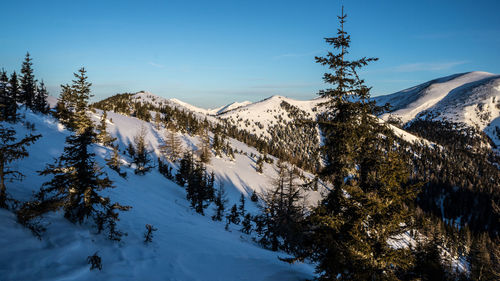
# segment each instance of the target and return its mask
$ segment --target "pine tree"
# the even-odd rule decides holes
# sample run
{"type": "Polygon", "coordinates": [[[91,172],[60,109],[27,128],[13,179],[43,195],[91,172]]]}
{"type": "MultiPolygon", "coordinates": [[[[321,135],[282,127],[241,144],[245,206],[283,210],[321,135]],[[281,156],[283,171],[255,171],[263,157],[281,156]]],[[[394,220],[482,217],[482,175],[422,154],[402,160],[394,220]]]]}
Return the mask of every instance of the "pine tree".
{"type": "Polygon", "coordinates": [[[170,130],[168,130],[165,134],[164,144],[160,145],[159,149],[161,154],[166,158],[171,161],[173,162],[177,161],[180,156],[182,149],[182,143],[178,136],[177,137],[176,133],[170,130]]]}
{"type": "Polygon", "coordinates": [[[21,72],[22,73],[21,80],[21,98],[18,102],[24,103],[26,107],[32,109],[34,108],[34,104],[36,93],[36,82],[33,71],[32,66],[32,60],[29,53],[27,52],[25,59],[22,65],[21,72]]]}
{"type": "Polygon", "coordinates": [[[40,85],[37,89],[33,104],[33,109],[36,111],[43,113],[47,113],[49,109],[49,106],[47,102],[48,93],[44,83],[43,80],[40,83],[40,85]]]}
{"type": "Polygon", "coordinates": [[[15,138],[16,133],[13,129],[4,127],[4,125],[0,123],[0,199],[0,208],[7,208],[6,200],[7,200],[6,182],[16,180],[22,180],[23,176],[20,172],[12,169],[10,165],[13,161],[27,157],[28,153],[26,147],[34,143],[42,135],[29,135],[18,141],[15,138]]]}
{"type": "Polygon", "coordinates": [[[116,138],[111,137],[109,133],[107,131],[107,124],[106,126],[107,118],[107,114],[104,110],[99,124],[96,128],[97,132],[97,138],[96,138],[98,142],[107,146],[111,146],[116,139],[116,138]]]}
{"type": "Polygon", "coordinates": [[[256,163],[256,171],[259,173],[263,173],[263,168],[264,160],[260,155],[256,163]]]}
{"type": "Polygon", "coordinates": [[[244,217],[245,213],[245,196],[242,194],[241,194],[239,202],[240,202],[240,205],[238,206],[238,210],[241,217],[244,217]]]}
{"type": "Polygon", "coordinates": [[[258,198],[259,199],[257,194],[255,190],[253,190],[252,194],[250,199],[251,199],[252,202],[258,202],[258,198]]]}
{"type": "Polygon", "coordinates": [[[210,174],[207,173],[205,167],[203,163],[196,163],[196,164],[190,175],[188,177],[186,191],[186,197],[191,203],[192,208],[194,208],[197,213],[204,215],[204,209],[208,206],[207,201],[213,200],[214,194],[214,176],[213,172],[210,174]]]}
{"type": "Polygon", "coordinates": [[[117,143],[116,145],[112,145],[113,151],[111,157],[107,159],[104,160],[106,160],[106,164],[112,169],[117,172],[120,176],[125,177],[126,177],[127,173],[125,172],[121,172],[121,161],[119,151],[119,146],[117,143]]]}
{"type": "Polygon", "coordinates": [[[157,111],[155,114],[154,122],[156,130],[160,130],[161,126],[160,128],[161,122],[161,116],[159,112],[157,111]]]}
{"type": "Polygon", "coordinates": [[[242,222],[242,226],[241,231],[246,234],[250,234],[252,231],[252,223],[251,225],[252,220],[252,216],[248,213],[244,216],[244,218],[242,222]]]}
{"type": "Polygon", "coordinates": [[[238,205],[234,204],[231,209],[230,213],[226,216],[227,224],[228,225],[231,223],[237,225],[240,223],[240,220],[237,206],[238,205]]]}
{"type": "Polygon", "coordinates": [[[337,37],[326,38],[326,42],[339,52],[331,51],[324,57],[316,57],[317,62],[332,69],[334,73],[325,73],[324,81],[333,85],[331,89],[320,91],[319,95],[329,100],[325,103],[329,110],[319,122],[325,138],[323,152],[326,164],[322,176],[333,184],[333,189],[313,212],[309,219],[312,250],[302,255],[311,257],[317,264],[317,272],[321,273],[320,280],[352,279],[356,280],[397,279],[398,272],[408,269],[413,261],[409,249],[393,249],[387,242],[389,238],[400,235],[411,228],[411,214],[408,207],[416,196],[417,185],[409,184],[409,171],[407,161],[398,150],[393,132],[385,125],[380,123],[374,115],[381,110],[370,98],[370,89],[357,74],[360,68],[377,59],[373,58],[363,58],[351,61],[347,60],[350,37],[344,30],[346,16],[342,11],[337,37]]]}
{"type": "Polygon", "coordinates": [[[75,110],[74,115],[75,121],[74,119],[75,130],[79,133],[85,131],[87,127],[92,127],[92,122],[87,114],[88,104],[89,100],[92,96],[90,88],[93,84],[87,81],[86,71],[84,67],[83,67],[78,70],[78,73],[74,73],[75,78],[72,82],[71,89],[71,94],[74,98],[74,102],[75,110]]]}
{"type": "Polygon", "coordinates": [[[145,141],[146,133],[146,128],[142,126],[140,131],[134,138],[135,149],[135,153],[133,157],[133,162],[136,166],[135,171],[136,174],[143,175],[149,171],[152,167],[150,164],[150,160],[148,155],[149,153],[146,146],[146,139],[145,141]]]}
{"type": "Polygon", "coordinates": [[[215,193],[214,199],[215,209],[215,214],[211,218],[215,221],[221,221],[224,215],[227,201],[228,202],[226,193],[223,185],[221,184],[220,183],[219,187],[215,193]]]}
{"type": "Polygon", "coordinates": [[[55,163],[47,165],[46,169],[40,172],[40,175],[54,175],[51,181],[44,183],[36,197],[35,201],[26,203],[18,212],[19,221],[25,222],[51,211],[63,209],[65,218],[74,223],[81,223],[89,218],[93,218],[99,232],[107,228],[109,232],[108,237],[113,240],[119,240],[123,233],[116,229],[116,221],[119,220],[117,211],[125,211],[131,208],[117,203],[111,204],[109,197],[104,197],[98,193],[105,189],[114,187],[112,182],[101,169],[94,159],[95,154],[89,151],[96,135],[91,127],[87,127],[81,134],[77,134],[67,137],[64,152],[55,163]]]}
{"type": "Polygon", "coordinates": [[[194,164],[193,153],[190,151],[186,151],[183,156],[183,157],[180,162],[180,166],[178,171],[175,177],[177,185],[184,186],[187,182],[194,169],[194,164]]]}
{"type": "MultiPolygon", "coordinates": [[[[13,95],[9,86],[9,80],[5,71],[0,72],[0,120],[11,121],[15,121],[17,118],[17,104],[15,98],[15,92],[13,95]]],[[[18,78],[13,78],[16,79],[18,78]]]]}
{"type": "Polygon", "coordinates": [[[75,124],[74,115],[73,113],[75,109],[75,99],[72,93],[70,86],[66,84],[67,85],[61,85],[61,92],[56,105],[55,112],[55,117],[59,119],[59,121],[63,124],[69,129],[75,129],[75,124]]]}
{"type": "Polygon", "coordinates": [[[7,92],[8,96],[6,104],[7,106],[5,109],[5,113],[4,117],[6,121],[15,121],[17,118],[17,103],[19,99],[20,94],[20,90],[18,82],[18,78],[15,71],[14,71],[11,76],[9,82],[9,84],[6,89],[8,93],[7,92]]]}

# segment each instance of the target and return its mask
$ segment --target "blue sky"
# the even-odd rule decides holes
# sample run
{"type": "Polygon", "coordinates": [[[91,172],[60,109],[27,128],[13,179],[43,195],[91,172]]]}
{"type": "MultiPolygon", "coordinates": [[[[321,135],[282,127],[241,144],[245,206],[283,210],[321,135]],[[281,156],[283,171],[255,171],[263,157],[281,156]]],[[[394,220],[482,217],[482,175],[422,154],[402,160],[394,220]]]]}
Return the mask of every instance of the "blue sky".
{"type": "Polygon", "coordinates": [[[303,1],[104,1],[49,1],[7,1],[2,4],[0,47],[0,66],[10,72],[19,70],[26,51],[30,52],[34,60],[35,75],[47,84],[51,95],[59,96],[59,84],[70,82],[75,71],[83,65],[87,68],[95,100],[118,93],[146,90],[167,98],[174,97],[202,107],[216,107],[232,101],[257,100],[276,94],[301,99],[315,98],[319,89],[328,87],[321,78],[326,69],[314,62],[314,55],[323,55],[328,48],[323,38],[335,35],[338,23],[336,18],[343,3],[348,16],[346,27],[352,38],[351,56],[374,56],[380,58],[361,73],[369,86],[373,86],[372,95],[388,94],[439,77],[457,73],[477,70],[500,73],[500,1],[494,0],[431,0],[408,1],[397,0],[303,1]]]}

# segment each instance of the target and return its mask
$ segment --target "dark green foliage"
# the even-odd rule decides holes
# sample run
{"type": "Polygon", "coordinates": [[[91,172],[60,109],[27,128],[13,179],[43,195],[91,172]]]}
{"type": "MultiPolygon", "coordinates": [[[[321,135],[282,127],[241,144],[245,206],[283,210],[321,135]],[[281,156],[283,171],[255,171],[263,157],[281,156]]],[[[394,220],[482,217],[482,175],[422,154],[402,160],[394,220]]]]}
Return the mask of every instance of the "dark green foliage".
{"type": "Polygon", "coordinates": [[[241,217],[243,217],[245,214],[245,196],[242,194],[241,194],[239,202],[240,202],[240,205],[238,206],[238,210],[241,217]]]}
{"type": "Polygon", "coordinates": [[[252,217],[248,212],[244,217],[243,221],[242,222],[242,226],[241,231],[246,234],[250,234],[252,231],[252,217]]]}
{"type": "Polygon", "coordinates": [[[193,169],[189,175],[187,179],[186,196],[190,202],[193,209],[198,213],[204,215],[204,210],[208,205],[209,201],[212,201],[214,197],[214,176],[213,172],[210,174],[207,173],[204,164],[201,162],[195,163],[193,169]]]}
{"type": "Polygon", "coordinates": [[[17,108],[16,97],[17,83],[17,78],[14,71],[11,81],[16,81],[14,84],[9,84],[9,80],[5,71],[0,72],[0,120],[5,121],[12,122],[17,119],[17,108]]]}
{"type": "Polygon", "coordinates": [[[226,215],[226,217],[227,225],[229,225],[231,223],[237,225],[240,223],[240,219],[238,210],[236,204],[234,204],[231,209],[230,213],[226,215]]]}
{"type": "Polygon", "coordinates": [[[393,249],[387,242],[389,238],[402,234],[413,226],[409,207],[415,197],[418,186],[409,183],[408,159],[402,156],[392,131],[385,125],[380,123],[374,115],[382,110],[370,98],[370,90],[356,72],[361,68],[377,58],[363,58],[356,60],[347,60],[351,37],[344,31],[345,15],[339,16],[340,26],[335,37],[325,39],[328,44],[332,45],[334,50],[327,53],[326,57],[316,57],[317,62],[328,67],[333,73],[325,73],[323,78],[326,83],[333,84],[332,88],[320,91],[319,95],[327,99],[325,105],[329,110],[321,116],[319,122],[324,135],[324,145],[322,149],[325,165],[321,176],[332,183],[333,189],[307,219],[308,230],[306,239],[311,245],[302,249],[302,257],[309,257],[318,264],[316,268],[320,280],[397,280],[399,271],[407,270],[412,264],[412,257],[408,249],[393,249]]]}
{"type": "Polygon", "coordinates": [[[224,216],[227,201],[227,196],[225,192],[224,188],[222,184],[220,184],[219,188],[216,190],[214,198],[215,210],[215,214],[211,218],[215,221],[221,221],[224,216]]]}
{"type": "Polygon", "coordinates": [[[143,175],[149,171],[152,167],[150,164],[151,160],[149,158],[149,152],[147,149],[145,140],[146,132],[146,128],[142,127],[140,132],[134,137],[135,151],[133,158],[133,164],[135,164],[135,174],[143,175]]]}
{"type": "Polygon", "coordinates": [[[21,82],[21,93],[20,97],[19,102],[24,103],[27,108],[33,109],[35,100],[36,92],[36,82],[33,71],[32,66],[32,60],[28,52],[22,65],[21,71],[22,75],[20,80],[21,82]]]}
{"type": "Polygon", "coordinates": [[[178,171],[176,175],[175,174],[176,183],[181,186],[184,186],[187,182],[189,178],[190,173],[191,175],[194,168],[194,164],[193,153],[190,151],[186,151],[183,156],[183,157],[180,161],[180,166],[178,171]]]}
{"type": "Polygon", "coordinates": [[[174,177],[172,173],[172,167],[170,167],[168,163],[164,162],[159,158],[158,159],[158,169],[160,173],[168,179],[170,180],[174,180],[174,177]]]}
{"type": "Polygon", "coordinates": [[[7,128],[2,124],[0,122],[0,208],[7,208],[7,202],[6,204],[7,197],[6,182],[10,182],[14,180],[22,180],[23,176],[20,172],[12,169],[10,165],[13,161],[27,157],[29,155],[26,147],[32,144],[42,136],[40,135],[29,135],[18,141],[17,141],[15,136],[16,132],[11,128],[7,128]]]}
{"type": "Polygon", "coordinates": [[[117,211],[127,211],[130,207],[122,206],[117,203],[112,204],[109,198],[101,196],[99,192],[107,188],[113,188],[112,182],[105,174],[97,164],[94,159],[95,154],[89,151],[91,146],[95,139],[95,135],[92,128],[88,127],[82,133],[67,137],[64,152],[54,164],[47,165],[46,169],[40,172],[40,175],[53,175],[52,180],[43,184],[34,201],[25,203],[18,212],[18,221],[25,222],[49,212],[63,209],[65,218],[74,223],[81,223],[89,217],[93,219],[99,232],[108,228],[110,240],[119,240],[123,233],[116,231],[117,211]]]}
{"type": "Polygon", "coordinates": [[[47,102],[48,93],[44,83],[45,82],[41,81],[39,86],[37,89],[36,94],[33,101],[33,110],[42,113],[47,113],[49,110],[49,106],[47,102]]]}

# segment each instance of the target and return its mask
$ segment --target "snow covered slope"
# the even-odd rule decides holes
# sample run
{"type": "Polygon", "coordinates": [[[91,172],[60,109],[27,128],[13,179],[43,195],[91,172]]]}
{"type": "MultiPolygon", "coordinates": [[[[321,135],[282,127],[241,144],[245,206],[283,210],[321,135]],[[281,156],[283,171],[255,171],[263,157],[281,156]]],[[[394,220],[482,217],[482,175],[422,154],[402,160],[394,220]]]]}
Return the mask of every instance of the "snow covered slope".
{"type": "Polygon", "coordinates": [[[252,103],[253,102],[248,101],[245,101],[241,102],[234,102],[224,106],[210,110],[209,109],[210,114],[215,115],[219,115],[224,113],[238,108],[243,107],[252,103]]]}
{"type": "Polygon", "coordinates": [[[403,124],[416,119],[421,119],[437,121],[447,121],[464,124],[485,131],[496,144],[500,145],[499,137],[500,127],[498,126],[500,113],[500,75],[497,75],[485,72],[468,72],[470,73],[458,74],[434,80],[428,82],[420,85],[391,95],[376,97],[375,100],[380,104],[390,103],[392,107],[390,112],[380,116],[386,120],[393,117],[401,120],[403,124]]]}
{"type": "MultiPolygon", "coordinates": [[[[251,280],[303,280],[313,278],[313,266],[306,264],[289,265],[278,260],[276,256],[285,254],[268,251],[255,244],[250,237],[238,231],[239,226],[224,230],[224,224],[210,220],[213,206],[208,207],[206,217],[193,212],[185,198],[185,190],[162,176],[155,169],[143,176],[135,175],[128,166],[121,167],[129,175],[125,180],[104,165],[104,158],[111,154],[110,148],[94,145],[96,158],[117,188],[105,191],[112,201],[133,207],[130,211],[121,213],[118,228],[128,233],[119,243],[108,241],[104,235],[98,234],[88,225],[74,225],[65,220],[61,213],[49,214],[43,221],[49,224],[42,240],[37,240],[29,231],[18,224],[13,214],[5,210],[0,210],[0,246],[3,250],[0,256],[0,280],[251,280]],[[86,258],[96,252],[102,257],[103,271],[90,271],[86,258]],[[153,243],[146,245],[142,242],[146,224],[151,224],[159,230],[154,233],[153,243]]],[[[39,176],[37,172],[42,169],[63,151],[65,138],[70,133],[53,118],[39,115],[26,111],[26,121],[35,124],[36,132],[44,136],[29,148],[30,156],[13,164],[27,176],[23,182],[8,183],[7,190],[12,197],[22,201],[28,200],[49,177],[39,176]]],[[[237,202],[240,194],[249,195],[253,190],[262,191],[270,188],[272,179],[276,174],[276,165],[264,164],[264,174],[255,172],[255,158],[250,157],[250,153],[258,154],[256,150],[234,140],[230,140],[233,147],[247,154],[236,154],[234,162],[227,158],[213,158],[207,169],[215,171],[217,187],[221,182],[228,193],[229,206],[237,202]]],[[[108,131],[117,138],[121,151],[143,127],[147,129],[146,138],[151,150],[156,150],[165,129],[156,130],[151,124],[134,118],[108,112],[108,118],[114,121],[108,123],[108,131]]],[[[196,146],[200,142],[198,138],[180,134],[185,148],[196,146]]],[[[23,124],[14,124],[19,137],[29,132],[23,124]]],[[[258,208],[249,199],[246,205],[249,212],[254,213],[258,208]]],[[[312,203],[322,196],[317,192],[312,192],[309,199],[312,203]]],[[[124,164],[131,162],[129,158],[122,155],[124,164]]],[[[96,122],[99,118],[100,110],[93,117],[96,122]]]]}

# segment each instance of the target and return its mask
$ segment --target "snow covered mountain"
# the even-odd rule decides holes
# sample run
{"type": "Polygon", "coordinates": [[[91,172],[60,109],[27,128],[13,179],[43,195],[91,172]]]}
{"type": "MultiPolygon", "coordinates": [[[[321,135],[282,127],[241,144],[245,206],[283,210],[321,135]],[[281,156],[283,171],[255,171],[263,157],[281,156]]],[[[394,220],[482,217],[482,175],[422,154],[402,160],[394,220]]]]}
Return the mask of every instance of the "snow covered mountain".
{"type": "MultiPolygon", "coordinates": [[[[263,249],[252,240],[251,236],[241,233],[238,226],[231,226],[226,232],[223,222],[214,222],[210,219],[214,206],[207,207],[205,216],[195,213],[186,199],[185,190],[172,181],[168,180],[155,169],[143,176],[135,175],[132,168],[128,167],[132,159],[121,153],[122,168],[127,174],[126,180],[105,165],[105,159],[113,153],[110,148],[98,145],[92,145],[97,161],[117,187],[105,193],[112,201],[131,206],[131,210],[121,214],[118,228],[129,234],[118,243],[110,241],[103,234],[96,234],[91,225],[75,225],[68,222],[60,212],[47,215],[43,220],[48,230],[39,241],[28,230],[17,223],[15,214],[0,208],[1,232],[0,245],[4,253],[0,258],[0,280],[200,280],[302,280],[313,278],[313,265],[303,264],[290,265],[277,260],[277,253],[263,249]],[[86,258],[96,252],[102,257],[103,271],[90,271],[86,258]],[[157,228],[152,243],[144,245],[145,224],[150,224],[157,228]]],[[[23,110],[24,121],[11,125],[17,132],[19,138],[32,130],[24,124],[33,124],[36,134],[42,134],[42,138],[29,148],[29,157],[15,163],[15,167],[27,176],[23,182],[8,183],[8,191],[12,197],[26,202],[48,178],[37,173],[62,153],[65,139],[70,133],[52,117],[33,113],[29,110],[23,110]]],[[[260,192],[268,190],[277,174],[276,159],[272,157],[274,164],[264,163],[263,174],[256,172],[255,165],[256,159],[260,154],[257,150],[233,139],[228,139],[237,152],[233,160],[227,157],[213,157],[206,170],[215,172],[216,187],[223,185],[228,195],[228,206],[237,203],[241,194],[249,197],[253,190],[260,192]]],[[[146,142],[150,150],[157,153],[166,129],[162,127],[158,129],[152,123],[108,111],[108,132],[116,138],[121,150],[145,127],[146,133],[146,142]]],[[[200,137],[178,133],[183,147],[196,149],[200,142],[200,137]]],[[[308,192],[308,200],[312,205],[321,198],[321,190],[308,192]]],[[[246,212],[255,213],[259,210],[254,203],[247,199],[246,212]]],[[[98,122],[102,111],[98,110],[92,114],[93,121],[98,122]]],[[[304,177],[313,178],[310,174],[304,173],[304,177]]]]}
{"type": "Polygon", "coordinates": [[[380,104],[391,103],[391,111],[381,116],[385,120],[392,118],[399,119],[404,125],[418,119],[436,121],[447,121],[455,123],[461,123],[484,131],[494,142],[498,146],[500,142],[500,75],[483,72],[469,72],[436,79],[414,87],[389,95],[376,97],[375,100],[380,104]]]}

